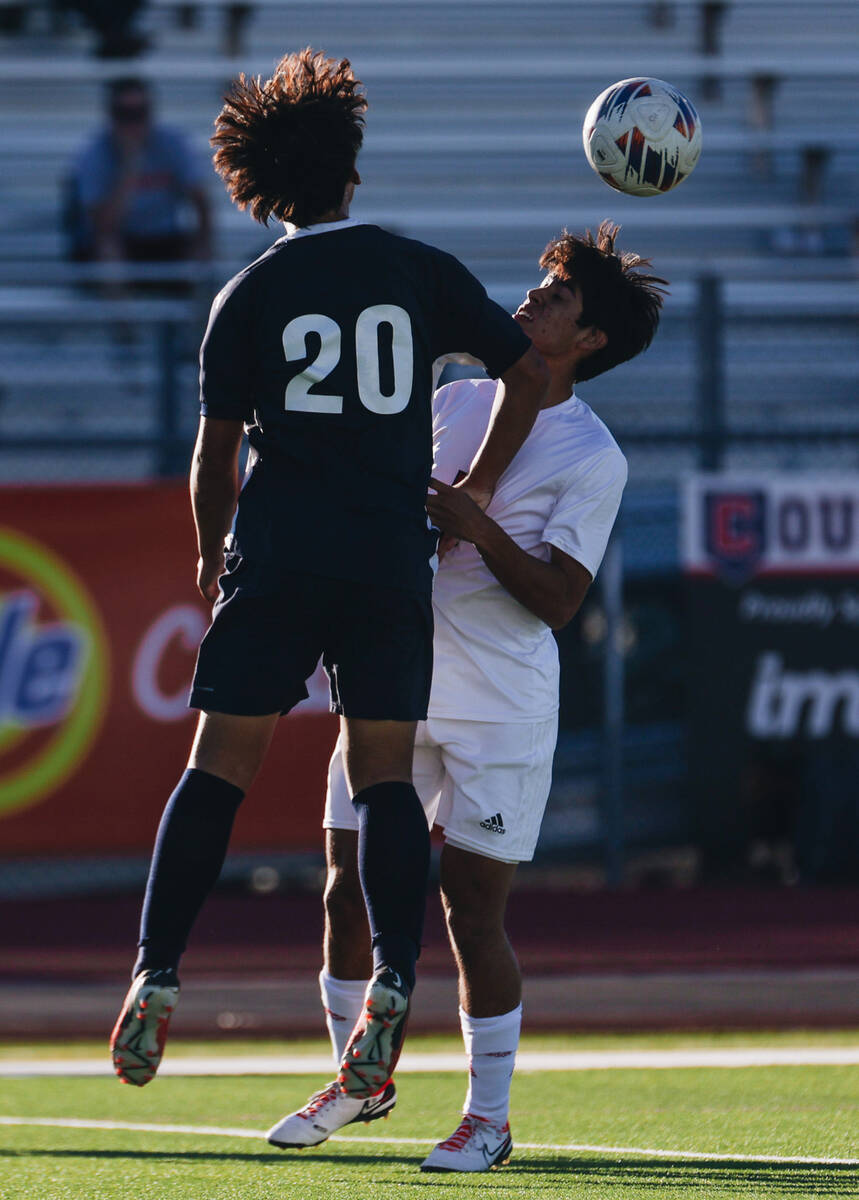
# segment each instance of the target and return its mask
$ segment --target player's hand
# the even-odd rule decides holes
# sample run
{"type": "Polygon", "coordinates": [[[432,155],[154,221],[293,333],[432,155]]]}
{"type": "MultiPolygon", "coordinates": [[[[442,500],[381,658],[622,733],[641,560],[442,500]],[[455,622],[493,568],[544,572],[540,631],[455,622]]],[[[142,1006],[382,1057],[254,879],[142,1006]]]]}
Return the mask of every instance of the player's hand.
{"type": "MultiPolygon", "coordinates": [[[[473,543],[479,541],[481,533],[485,529],[487,520],[482,507],[463,483],[452,486],[431,477],[430,486],[435,491],[429,493],[427,499],[427,511],[434,525],[443,532],[437,549],[440,560],[462,540],[473,543]]],[[[491,496],[486,498],[487,505],[491,496]]]]}
{"type": "Polygon", "coordinates": [[[456,479],[453,486],[458,490],[464,491],[473,501],[482,512],[486,511],[493,495],[492,491],[484,488],[480,488],[470,482],[467,474],[461,474],[456,479]]]}
{"type": "Polygon", "coordinates": [[[218,580],[225,570],[224,555],[221,553],[214,558],[199,558],[197,568],[197,582],[200,593],[209,603],[214,603],[218,598],[219,593],[218,580]]]}

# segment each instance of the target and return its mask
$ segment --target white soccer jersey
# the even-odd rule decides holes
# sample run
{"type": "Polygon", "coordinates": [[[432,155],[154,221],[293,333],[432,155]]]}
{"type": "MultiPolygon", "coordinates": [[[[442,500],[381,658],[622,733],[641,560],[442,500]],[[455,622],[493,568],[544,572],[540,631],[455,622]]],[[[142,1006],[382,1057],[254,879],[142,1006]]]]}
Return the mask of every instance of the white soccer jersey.
{"type": "MultiPolygon", "coordinates": [[[[557,712],[559,667],[556,643],[548,626],[505,591],[472,545],[463,543],[446,556],[436,575],[433,597],[435,621],[433,682],[429,710],[430,717],[490,722],[534,722],[557,712]]],[[[578,561],[594,578],[602,560],[627,477],[627,462],[605,425],[576,395],[560,405],[541,411],[528,438],[500,480],[487,512],[527,552],[547,562],[551,544],[578,561]]],[[[468,468],[485,435],[496,391],[495,380],[461,380],[439,389],[433,403],[434,475],[448,484],[468,468]]]]}

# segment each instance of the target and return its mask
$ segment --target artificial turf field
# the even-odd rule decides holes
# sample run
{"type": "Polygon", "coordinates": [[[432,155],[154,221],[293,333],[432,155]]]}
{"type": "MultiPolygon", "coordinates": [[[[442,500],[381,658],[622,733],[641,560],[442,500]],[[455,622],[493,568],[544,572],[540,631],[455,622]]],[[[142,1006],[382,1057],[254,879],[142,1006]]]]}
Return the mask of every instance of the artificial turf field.
{"type": "MultiPolygon", "coordinates": [[[[410,1196],[453,1200],[480,1195],[610,1200],[652,1197],[750,1198],[859,1196],[859,1066],[720,1067],[516,1072],[511,1119],[515,1150],[510,1165],[488,1175],[420,1174],[418,1164],[433,1142],[453,1131],[463,1097],[464,1073],[400,1074],[398,1108],[389,1120],[348,1128],[320,1148],[288,1153],[267,1146],[257,1135],[325,1082],[319,1075],[160,1077],[142,1090],[121,1085],[111,1077],[4,1077],[0,1082],[0,1120],[67,1120],[181,1127],[185,1130],[0,1124],[0,1197],[4,1200],[107,1200],[155,1196],[178,1200],[253,1200],[275,1196],[299,1200],[403,1200],[410,1196]],[[797,1162],[784,1159],[847,1159],[855,1162],[797,1162]]],[[[819,1033],[797,1031],[790,1034],[524,1038],[525,1050],[623,1050],[725,1046],[859,1046],[859,1031],[819,1033]]],[[[104,1055],[102,1046],[0,1046],[0,1063],[7,1071],[16,1060],[104,1055]]],[[[265,1054],[268,1045],[258,1043],[177,1044],[167,1048],[175,1064],[186,1054],[265,1054]]],[[[457,1051],[455,1039],[411,1037],[409,1051],[457,1051]]],[[[322,1042],[294,1046],[295,1055],[326,1050],[322,1042]]],[[[277,1042],[270,1049],[282,1055],[292,1048],[277,1042]]]]}

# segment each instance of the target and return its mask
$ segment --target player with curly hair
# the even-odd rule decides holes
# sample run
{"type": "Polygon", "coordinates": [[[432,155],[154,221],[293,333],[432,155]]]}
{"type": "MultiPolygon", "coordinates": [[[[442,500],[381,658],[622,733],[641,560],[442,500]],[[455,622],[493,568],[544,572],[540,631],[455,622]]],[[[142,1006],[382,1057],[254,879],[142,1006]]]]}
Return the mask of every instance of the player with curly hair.
{"type": "MultiPolygon", "coordinates": [[[[468,1059],[469,1083],[460,1126],[430,1152],[421,1169],[463,1172],[486,1171],[509,1158],[512,1146],[509,1122],[510,1089],[522,1018],[520,970],[503,925],[507,900],[518,862],[532,859],[549,790],[557,731],[558,657],[552,630],[565,626],[578,610],[602,560],[627,476],[626,460],[606,427],[575,393],[576,386],[645,350],[658,326],[664,281],[642,270],[647,260],[615,251],[616,226],[604,221],[595,237],[564,233],[548,245],[539,262],[547,272],[540,286],[530,290],[514,317],[550,366],[551,382],[537,421],[485,513],[454,482],[484,434],[493,399],[493,381],[468,379],[442,387],[433,398],[435,466],[428,509],[448,545],[433,592],[435,666],[428,719],[418,725],[413,776],[428,819],[444,830],[440,870],[441,897],[459,976],[460,1021],[468,1059]]],[[[363,997],[367,973],[365,919],[358,880],[355,824],[345,781],[342,744],[338,744],[330,765],[325,817],[327,862],[325,964],[319,979],[326,1019],[337,1061],[363,997]]],[[[339,1127],[367,1116],[334,1083],[276,1124],[267,1137],[281,1147],[318,1145],[339,1127]]]]}
{"type": "Polygon", "coordinates": [[[201,420],[191,468],[191,494],[199,546],[198,587],[215,609],[199,651],[190,704],[202,711],[187,768],[164,811],[153,852],[132,983],[111,1038],[115,1069],[124,1081],[144,1085],[156,1071],[178,990],[177,968],[195,917],[220,872],[236,811],[264,758],[278,719],[307,695],[305,682],[321,657],[331,683],[331,708],[340,715],[345,776],[358,825],[357,862],[370,930],[362,929],[362,954],[372,945],[373,973],[342,1064],[340,1086],[359,1101],[386,1093],[402,1040],[419,951],[429,863],[429,831],[411,776],[416,721],[426,717],[432,669],[432,565],[437,543],[424,510],[432,460],[432,362],[464,347],[499,381],[492,419],[458,489],[482,510],[535,420],[548,384],[548,370],[526,334],[454,257],[349,217],[367,100],[349,65],[308,49],[282,59],[270,80],[238,78],[216,121],[214,163],[235,203],[263,222],[271,215],[286,223],[286,234],[228,283],[215,299],[201,350],[201,420]],[[248,469],[239,488],[237,460],[244,433],[250,444],[248,469]]]}

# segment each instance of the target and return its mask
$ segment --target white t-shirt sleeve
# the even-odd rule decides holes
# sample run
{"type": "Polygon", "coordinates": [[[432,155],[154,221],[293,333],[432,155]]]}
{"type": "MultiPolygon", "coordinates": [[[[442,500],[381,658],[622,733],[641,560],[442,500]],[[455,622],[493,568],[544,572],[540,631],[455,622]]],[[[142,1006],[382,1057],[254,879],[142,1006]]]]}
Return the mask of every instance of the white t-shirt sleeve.
{"type": "Polygon", "coordinates": [[[557,500],[544,531],[543,541],[554,546],[580,563],[595,578],[604,554],[619,507],[628,472],[626,460],[619,450],[612,448],[604,450],[583,462],[557,500]]]}
{"type": "MultiPolygon", "coordinates": [[[[467,471],[482,440],[486,425],[486,396],[475,385],[475,380],[457,380],[438,389],[433,396],[432,408],[433,420],[432,435],[433,457],[433,475],[451,485],[460,473],[467,471]]],[[[494,399],[495,381],[491,381],[491,398],[494,399]]]]}
{"type": "MultiPolygon", "coordinates": [[[[456,387],[455,383],[445,385],[434,390],[432,401],[433,431],[443,424],[445,411],[449,404],[456,387]]],[[[445,359],[438,359],[434,365],[444,364],[445,359]]]]}

